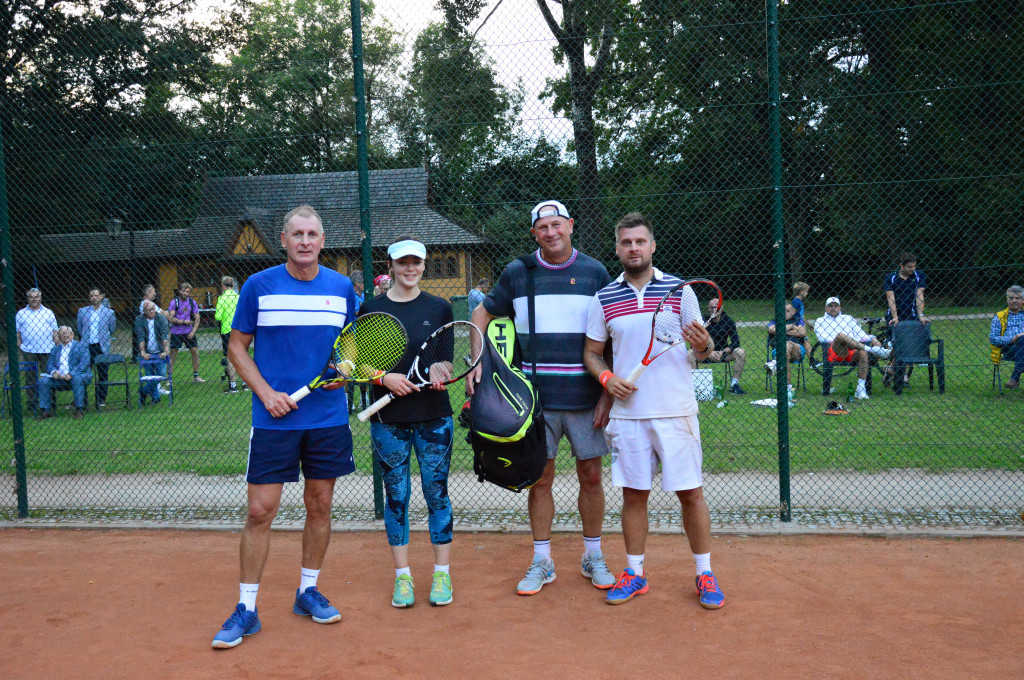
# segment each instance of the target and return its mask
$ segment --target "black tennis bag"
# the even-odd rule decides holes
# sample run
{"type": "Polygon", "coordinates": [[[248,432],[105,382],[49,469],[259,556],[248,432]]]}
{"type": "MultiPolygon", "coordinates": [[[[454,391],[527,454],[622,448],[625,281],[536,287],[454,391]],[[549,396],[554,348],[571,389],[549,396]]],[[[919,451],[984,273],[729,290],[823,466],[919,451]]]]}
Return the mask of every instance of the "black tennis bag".
{"type": "Polygon", "coordinates": [[[491,321],[487,330],[487,339],[481,359],[481,378],[469,402],[469,432],[467,439],[474,451],[474,470],[480,482],[486,481],[518,493],[534,485],[541,477],[547,462],[546,437],[541,401],[533,385],[516,365],[520,354],[513,321],[507,318],[498,318],[491,321]]]}

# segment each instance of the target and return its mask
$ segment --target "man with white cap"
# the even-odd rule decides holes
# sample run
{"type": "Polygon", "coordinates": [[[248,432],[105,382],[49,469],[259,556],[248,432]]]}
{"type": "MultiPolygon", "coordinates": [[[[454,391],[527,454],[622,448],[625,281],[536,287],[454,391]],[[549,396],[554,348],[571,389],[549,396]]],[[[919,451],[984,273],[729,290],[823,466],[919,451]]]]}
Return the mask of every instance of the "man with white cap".
{"type": "MultiPolygon", "coordinates": [[[[556,578],[550,549],[551,529],[554,516],[553,484],[555,472],[555,459],[562,436],[568,439],[575,460],[579,486],[578,506],[583,527],[583,554],[580,572],[601,590],[613,587],[615,578],[606,565],[600,543],[604,512],[604,493],[602,483],[602,459],[608,452],[603,430],[613,401],[583,365],[588,311],[592,297],[612,280],[603,264],[572,247],[573,220],[562,202],[544,200],[531,210],[531,232],[540,247],[533,254],[510,262],[484,301],[472,313],[471,321],[484,331],[491,320],[499,316],[513,317],[523,350],[523,372],[530,378],[535,355],[537,387],[544,407],[548,462],[542,477],[529,491],[528,506],[534,545],[532,562],[517,589],[519,595],[533,595],[556,578]],[[534,338],[529,333],[528,267],[534,277],[534,338]]],[[[471,395],[480,375],[478,370],[467,378],[467,392],[471,395]]]]}
{"type": "Polygon", "coordinates": [[[840,298],[833,296],[826,299],[826,314],[816,320],[814,327],[819,342],[830,343],[827,360],[831,362],[856,363],[858,368],[858,384],[853,398],[863,400],[869,399],[866,389],[866,380],[869,368],[869,354],[882,359],[890,357],[891,351],[883,348],[877,338],[864,332],[855,319],[851,315],[841,313],[840,298]]]}

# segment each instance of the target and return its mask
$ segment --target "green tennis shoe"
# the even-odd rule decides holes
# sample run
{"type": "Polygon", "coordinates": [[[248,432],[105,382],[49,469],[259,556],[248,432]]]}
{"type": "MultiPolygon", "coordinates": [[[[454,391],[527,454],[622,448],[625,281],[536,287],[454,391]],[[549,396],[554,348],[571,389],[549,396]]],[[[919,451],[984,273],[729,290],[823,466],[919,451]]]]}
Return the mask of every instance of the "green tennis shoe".
{"type": "Polygon", "coordinates": [[[436,571],[433,575],[432,584],[430,595],[430,604],[434,606],[441,606],[450,604],[453,600],[453,591],[451,579],[448,573],[440,571],[436,571]]]}
{"type": "Polygon", "coordinates": [[[402,574],[395,578],[392,602],[392,606],[398,608],[405,608],[414,606],[414,586],[412,577],[406,574],[402,574]]]}

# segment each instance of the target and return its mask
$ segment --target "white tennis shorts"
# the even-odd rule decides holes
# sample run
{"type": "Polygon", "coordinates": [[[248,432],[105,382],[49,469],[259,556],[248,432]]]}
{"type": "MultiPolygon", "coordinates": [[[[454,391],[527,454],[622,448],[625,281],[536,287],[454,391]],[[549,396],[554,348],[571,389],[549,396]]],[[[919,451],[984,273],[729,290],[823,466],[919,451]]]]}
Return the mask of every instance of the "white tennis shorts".
{"type": "Polygon", "coordinates": [[[612,482],[614,486],[650,491],[659,460],[662,473],[661,486],[663,490],[674,491],[694,489],[702,486],[702,452],[698,419],[695,415],[666,418],[642,419],[611,419],[606,429],[606,435],[611,453],[612,482]]]}

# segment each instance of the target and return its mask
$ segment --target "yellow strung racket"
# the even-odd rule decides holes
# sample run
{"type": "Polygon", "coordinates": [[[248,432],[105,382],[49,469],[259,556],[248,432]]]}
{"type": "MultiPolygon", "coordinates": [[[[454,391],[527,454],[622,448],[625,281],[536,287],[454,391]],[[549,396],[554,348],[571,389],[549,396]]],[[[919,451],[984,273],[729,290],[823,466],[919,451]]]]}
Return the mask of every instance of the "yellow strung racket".
{"type": "Polygon", "coordinates": [[[308,384],[290,395],[297,403],[315,389],[327,384],[341,382],[368,383],[391,370],[401,359],[405,352],[407,343],[407,333],[401,322],[393,315],[381,312],[376,312],[362,315],[343,329],[334,343],[322,373],[308,384]]]}

